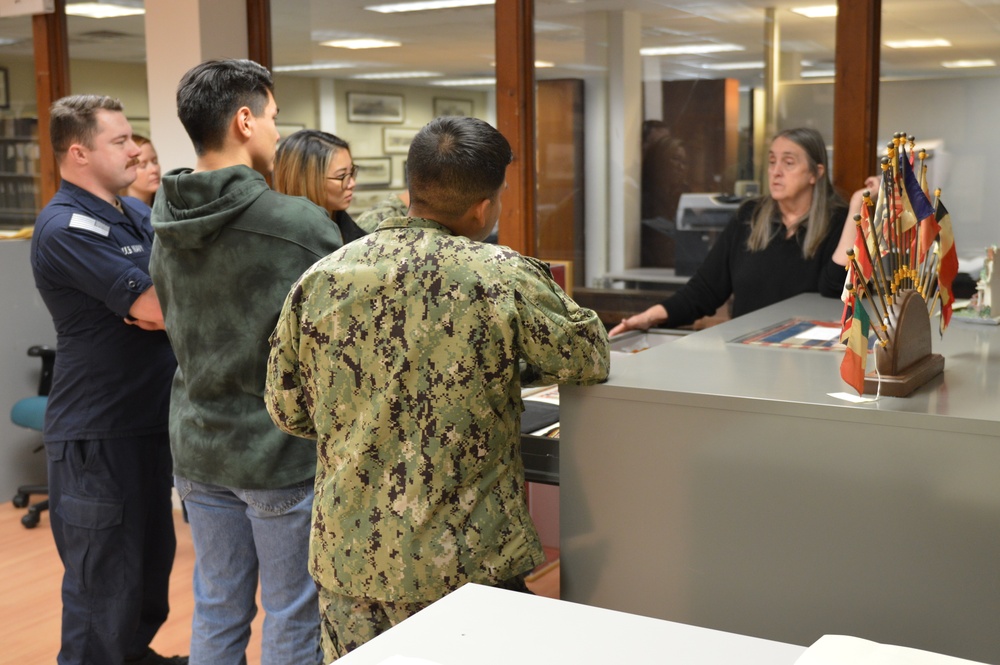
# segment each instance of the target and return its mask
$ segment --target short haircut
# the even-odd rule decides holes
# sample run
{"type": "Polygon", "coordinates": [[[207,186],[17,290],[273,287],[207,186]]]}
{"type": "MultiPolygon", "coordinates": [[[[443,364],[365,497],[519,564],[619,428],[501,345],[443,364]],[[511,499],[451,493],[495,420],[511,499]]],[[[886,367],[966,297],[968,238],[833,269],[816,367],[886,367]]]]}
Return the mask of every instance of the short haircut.
{"type": "Polygon", "coordinates": [[[258,63],[243,59],[209,60],[194,67],[183,76],[177,91],[177,104],[178,116],[192,141],[196,154],[200,156],[209,151],[222,149],[225,141],[230,121],[241,107],[247,106],[256,118],[261,116],[273,91],[273,80],[269,71],[258,63]]]}
{"type": "Polygon", "coordinates": [[[50,138],[56,158],[61,159],[73,144],[80,144],[93,149],[93,141],[98,129],[97,115],[99,111],[123,112],[123,107],[119,99],[97,95],[75,95],[62,98],[53,103],[50,110],[50,138]]]}
{"type": "Polygon", "coordinates": [[[326,174],[333,156],[341,149],[349,150],[348,143],[335,135],[325,132],[307,129],[298,131],[283,139],[277,150],[273,178],[273,184],[276,191],[295,196],[304,196],[321,207],[326,208],[326,174]]]}
{"type": "Polygon", "coordinates": [[[452,218],[459,218],[473,205],[485,199],[494,197],[505,181],[507,167],[513,159],[511,148],[506,138],[497,130],[485,122],[476,118],[443,116],[432,121],[420,130],[410,145],[407,162],[408,186],[412,203],[452,218]]]}

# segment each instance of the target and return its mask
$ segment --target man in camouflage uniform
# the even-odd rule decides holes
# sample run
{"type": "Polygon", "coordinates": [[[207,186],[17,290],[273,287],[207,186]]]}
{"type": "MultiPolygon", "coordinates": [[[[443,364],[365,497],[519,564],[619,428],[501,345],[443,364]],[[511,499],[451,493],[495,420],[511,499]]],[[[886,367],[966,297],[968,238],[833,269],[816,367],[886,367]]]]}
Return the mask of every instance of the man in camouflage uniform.
{"type": "Polygon", "coordinates": [[[355,224],[366,233],[371,233],[385,219],[392,217],[406,217],[409,204],[409,194],[407,190],[397,193],[392,193],[377,203],[354,220],[355,224]]]}
{"type": "Polygon", "coordinates": [[[596,313],[579,307],[557,287],[544,264],[503,247],[482,243],[498,221],[511,149],[505,138],[481,119],[438,117],[418,133],[409,150],[410,216],[386,219],[375,232],[317,262],[289,293],[272,339],[266,400],[273,419],[286,432],[317,438],[318,468],[309,567],[320,588],[325,656],[337,658],[467,582],[525,590],[523,575],[543,561],[543,552],[524,500],[524,468],[520,457],[521,365],[538,382],[591,384],[607,379],[610,343],[596,313]]]}

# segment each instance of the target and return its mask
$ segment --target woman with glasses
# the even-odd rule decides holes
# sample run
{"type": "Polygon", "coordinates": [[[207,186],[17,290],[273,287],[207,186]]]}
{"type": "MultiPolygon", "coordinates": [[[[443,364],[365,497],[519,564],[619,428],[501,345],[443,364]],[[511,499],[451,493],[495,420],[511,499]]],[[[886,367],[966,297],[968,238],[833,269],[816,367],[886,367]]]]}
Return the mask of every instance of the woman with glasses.
{"type": "Polygon", "coordinates": [[[350,205],[356,184],[357,168],[354,164],[348,143],[334,135],[316,130],[299,130],[283,140],[277,151],[274,172],[274,189],[279,192],[295,196],[303,196],[325,209],[339,228],[345,244],[363,236],[365,232],[358,226],[346,211],[350,205]]]}
{"type": "Polygon", "coordinates": [[[826,145],[821,135],[814,129],[800,128],[782,131],[772,141],[768,155],[769,194],[743,203],[715,243],[694,276],[670,298],[622,321],[608,332],[611,336],[630,330],[654,327],[676,327],[692,324],[701,317],[713,315],[732,296],[732,317],[740,316],[804,292],[819,292],[825,296],[840,296],[844,284],[847,249],[853,245],[854,225],[848,218],[848,207],[834,189],[829,174],[826,145]]]}

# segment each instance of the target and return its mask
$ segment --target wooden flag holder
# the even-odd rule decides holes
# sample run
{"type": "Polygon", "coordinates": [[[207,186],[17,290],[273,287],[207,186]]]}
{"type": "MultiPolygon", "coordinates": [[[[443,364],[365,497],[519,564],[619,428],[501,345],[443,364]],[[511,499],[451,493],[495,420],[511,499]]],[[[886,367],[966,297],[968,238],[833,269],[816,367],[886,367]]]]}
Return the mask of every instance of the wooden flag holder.
{"type": "Polygon", "coordinates": [[[864,393],[905,397],[944,371],[944,356],[931,353],[931,336],[930,319],[924,299],[916,290],[906,289],[898,292],[890,309],[889,323],[887,331],[888,341],[885,346],[875,344],[875,359],[877,372],[868,373],[865,378],[864,393]]]}

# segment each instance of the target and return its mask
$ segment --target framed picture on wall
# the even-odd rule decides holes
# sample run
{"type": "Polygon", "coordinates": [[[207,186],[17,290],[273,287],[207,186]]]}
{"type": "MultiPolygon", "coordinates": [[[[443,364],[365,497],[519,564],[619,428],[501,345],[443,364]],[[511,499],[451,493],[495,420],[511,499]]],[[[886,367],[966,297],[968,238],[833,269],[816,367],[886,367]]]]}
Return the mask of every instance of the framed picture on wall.
{"type": "Polygon", "coordinates": [[[10,108],[10,103],[9,80],[8,70],[5,66],[0,69],[0,108],[6,109],[10,108]]]}
{"type": "Polygon", "coordinates": [[[462,117],[472,116],[473,112],[473,102],[470,100],[439,98],[433,98],[433,104],[435,117],[446,116],[464,116],[462,117]]]}
{"type": "Polygon", "coordinates": [[[383,129],[383,151],[387,154],[404,154],[408,153],[410,144],[419,130],[412,128],[393,128],[387,127],[383,129]]]}
{"type": "Polygon", "coordinates": [[[402,123],[404,119],[404,97],[400,95],[347,92],[347,113],[349,122],[368,123],[402,123]]]}
{"type": "Polygon", "coordinates": [[[362,188],[385,187],[391,183],[391,157],[372,157],[370,158],[355,158],[353,161],[358,170],[357,179],[357,186],[362,188]]]}

